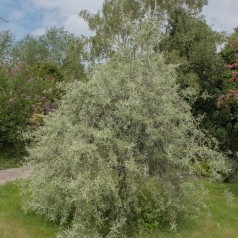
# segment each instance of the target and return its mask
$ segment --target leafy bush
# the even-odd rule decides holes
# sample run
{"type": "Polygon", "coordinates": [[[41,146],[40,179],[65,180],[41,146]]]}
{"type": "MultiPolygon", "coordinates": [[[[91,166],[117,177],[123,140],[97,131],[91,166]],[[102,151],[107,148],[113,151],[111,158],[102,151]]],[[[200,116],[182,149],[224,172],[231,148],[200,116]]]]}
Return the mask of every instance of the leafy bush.
{"type": "Polygon", "coordinates": [[[28,85],[25,72],[22,71],[23,65],[20,65],[12,70],[7,68],[8,67],[1,66],[0,71],[0,122],[0,131],[1,135],[0,140],[0,148],[1,152],[9,153],[9,148],[14,146],[14,152],[21,152],[24,145],[21,139],[20,131],[26,124],[26,118],[28,118],[30,113],[29,102],[30,101],[26,94],[28,85]]]}
{"type": "Polygon", "coordinates": [[[192,195],[190,188],[182,183],[181,173],[192,173],[195,164],[200,163],[202,157],[206,159],[212,177],[220,178],[222,173],[227,172],[223,155],[216,151],[217,146],[216,141],[201,132],[198,128],[198,123],[191,114],[189,105],[178,93],[179,88],[176,84],[175,66],[165,64],[162,54],[154,54],[153,47],[154,43],[158,38],[153,35],[157,33],[157,28],[153,21],[149,21],[136,26],[128,26],[135,29],[126,43],[114,42],[118,52],[111,61],[94,67],[89,74],[89,81],[85,83],[81,82],[76,82],[69,85],[66,93],[58,109],[46,117],[45,125],[38,130],[30,134],[30,138],[35,138],[36,145],[30,148],[27,160],[32,169],[31,175],[23,188],[29,199],[25,201],[25,208],[33,210],[48,217],[49,219],[70,226],[57,236],[62,237],[128,237],[131,226],[136,230],[149,224],[150,228],[162,227],[167,224],[175,225],[180,215],[186,211],[186,205],[192,195]]]}
{"type": "Polygon", "coordinates": [[[1,136],[0,141],[0,153],[4,158],[19,157],[25,154],[25,142],[22,137],[21,133],[29,125],[34,128],[43,124],[44,115],[51,111],[55,106],[55,102],[59,99],[63,92],[58,86],[59,82],[71,81],[80,78],[85,79],[84,68],[82,64],[83,58],[83,40],[71,34],[62,28],[52,28],[47,30],[43,36],[36,36],[28,35],[19,41],[15,42],[12,34],[8,31],[0,32],[0,58],[1,62],[0,77],[0,132],[1,136]]]}
{"type": "Polygon", "coordinates": [[[63,78],[58,75],[53,75],[58,67],[45,64],[43,69],[47,72],[47,67],[51,69],[55,69],[55,71],[46,73],[41,70],[40,73],[34,72],[25,62],[20,62],[13,67],[9,67],[5,65],[1,65],[0,70],[0,135],[1,133],[0,142],[0,148],[1,154],[5,157],[21,157],[25,152],[25,141],[20,133],[29,125],[35,125],[34,120],[35,115],[40,115],[42,116],[52,110],[54,100],[59,98],[59,90],[57,90],[57,82],[63,78]]]}
{"type": "Polygon", "coordinates": [[[74,34],[70,33],[63,28],[52,27],[48,29],[43,35],[39,36],[27,35],[22,39],[16,42],[11,49],[9,56],[11,65],[17,63],[15,62],[22,61],[27,62],[28,65],[35,67],[39,64],[46,63],[56,65],[63,71],[66,76],[68,80],[73,80],[85,77],[84,72],[84,67],[82,63],[84,56],[84,44],[83,39],[75,36],[74,34]]]}

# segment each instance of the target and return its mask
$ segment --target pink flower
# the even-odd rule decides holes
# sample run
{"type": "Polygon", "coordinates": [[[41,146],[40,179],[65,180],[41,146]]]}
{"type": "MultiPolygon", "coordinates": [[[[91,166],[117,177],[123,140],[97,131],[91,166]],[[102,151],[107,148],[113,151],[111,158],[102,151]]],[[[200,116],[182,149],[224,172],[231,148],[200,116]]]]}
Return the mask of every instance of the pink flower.
{"type": "Polygon", "coordinates": [[[229,83],[235,82],[238,76],[238,72],[232,72],[232,77],[229,81],[229,83]]]}
{"type": "Polygon", "coordinates": [[[238,76],[238,72],[232,72],[232,77],[233,77],[237,78],[238,76]]]}
{"type": "Polygon", "coordinates": [[[221,102],[224,100],[225,96],[226,95],[221,95],[218,99],[217,103],[217,107],[219,110],[221,106],[221,102]]]}
{"type": "Polygon", "coordinates": [[[236,100],[238,101],[238,91],[237,90],[229,89],[228,91],[235,99],[236,100]]]}
{"type": "Polygon", "coordinates": [[[231,78],[229,81],[229,83],[232,83],[236,81],[236,79],[235,78],[231,78]]]}
{"type": "Polygon", "coordinates": [[[233,64],[229,64],[226,66],[230,69],[233,69],[234,67],[234,65],[233,64]]]}
{"type": "Polygon", "coordinates": [[[227,67],[232,70],[233,69],[238,68],[238,63],[233,63],[235,64],[228,64],[227,67]]]}

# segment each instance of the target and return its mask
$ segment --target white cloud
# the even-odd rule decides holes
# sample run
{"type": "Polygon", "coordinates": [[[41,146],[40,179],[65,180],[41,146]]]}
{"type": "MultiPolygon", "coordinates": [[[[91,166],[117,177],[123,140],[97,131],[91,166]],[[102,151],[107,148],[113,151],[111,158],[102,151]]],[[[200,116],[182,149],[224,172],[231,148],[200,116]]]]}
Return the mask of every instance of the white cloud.
{"type": "Polygon", "coordinates": [[[41,25],[42,26],[48,28],[46,27],[57,26],[62,25],[63,21],[64,21],[64,17],[62,17],[59,11],[55,11],[51,10],[51,11],[44,12],[46,13],[42,16],[41,25]]]}
{"type": "Polygon", "coordinates": [[[31,34],[36,36],[40,36],[44,34],[46,30],[45,28],[38,28],[34,30],[31,34]]]}
{"type": "Polygon", "coordinates": [[[21,20],[24,16],[25,15],[23,11],[17,10],[12,10],[8,16],[8,18],[14,21],[19,20],[21,20]]]}
{"type": "Polygon", "coordinates": [[[103,0],[59,0],[55,1],[45,0],[27,0],[32,3],[35,7],[45,9],[61,9],[64,14],[75,13],[77,13],[82,10],[86,10],[85,9],[90,11],[95,12],[102,6],[103,0]]]}
{"type": "MultiPolygon", "coordinates": [[[[42,34],[44,30],[52,26],[62,27],[63,26],[69,31],[77,35],[89,35],[94,33],[89,31],[87,24],[78,15],[80,11],[85,10],[95,13],[102,7],[103,0],[1,0],[0,8],[2,12],[7,14],[3,14],[1,15],[11,22],[9,24],[3,23],[0,26],[0,30],[8,29],[10,28],[16,34],[17,38],[21,38],[24,34],[29,33],[37,35],[42,34]]],[[[229,32],[233,32],[233,28],[238,27],[238,21],[237,0],[209,0],[208,6],[205,6],[203,12],[209,25],[213,25],[213,29],[220,31],[224,30],[229,32]]]]}
{"type": "Polygon", "coordinates": [[[238,27],[238,17],[237,4],[237,0],[209,0],[208,2],[208,6],[204,7],[203,13],[206,17],[207,23],[212,26],[214,30],[221,31],[227,31],[231,33],[235,27],[238,27]]]}
{"type": "Polygon", "coordinates": [[[91,12],[97,12],[102,5],[103,0],[56,0],[52,1],[48,0],[25,0],[24,3],[25,5],[27,1],[28,8],[32,11],[38,12],[42,13],[42,19],[40,24],[38,28],[32,34],[37,34],[42,33],[42,29],[48,28],[52,26],[56,26],[60,27],[64,26],[68,31],[72,32],[77,35],[88,35],[93,34],[89,29],[86,22],[78,16],[79,12],[83,10],[87,10],[91,12]],[[31,8],[28,7],[31,6],[31,8]]]}
{"type": "Polygon", "coordinates": [[[75,34],[76,35],[92,35],[92,31],[91,33],[90,31],[87,24],[83,19],[78,16],[78,14],[73,14],[69,16],[63,24],[66,30],[75,34]]]}

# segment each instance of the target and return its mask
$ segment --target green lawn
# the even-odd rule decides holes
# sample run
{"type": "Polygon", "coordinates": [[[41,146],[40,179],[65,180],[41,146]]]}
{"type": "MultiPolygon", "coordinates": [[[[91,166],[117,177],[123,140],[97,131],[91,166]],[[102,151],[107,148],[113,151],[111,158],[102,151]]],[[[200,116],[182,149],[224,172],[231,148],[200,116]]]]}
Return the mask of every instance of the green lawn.
{"type": "MultiPolygon", "coordinates": [[[[176,233],[171,231],[157,232],[154,236],[143,235],[144,238],[150,237],[157,238],[172,238],[176,237],[185,238],[238,238],[238,183],[234,184],[227,184],[209,183],[205,182],[206,187],[208,187],[210,192],[209,191],[208,201],[210,204],[210,208],[212,215],[210,219],[206,214],[200,218],[195,222],[189,221],[185,222],[178,227],[178,231],[176,233]],[[224,198],[223,191],[228,188],[234,194],[234,198],[233,202],[229,202],[224,198]]],[[[0,186],[0,238],[48,238],[55,237],[58,227],[54,224],[45,222],[44,219],[32,214],[24,214],[20,206],[19,189],[16,183],[10,183],[0,186]]]]}
{"type": "Polygon", "coordinates": [[[55,237],[57,231],[57,227],[51,223],[47,223],[41,218],[35,215],[24,214],[21,208],[20,204],[19,189],[17,184],[11,183],[7,183],[7,184],[0,186],[0,237],[3,238],[51,238],[55,237]]]}
{"type": "Polygon", "coordinates": [[[181,224],[176,233],[174,232],[161,232],[156,234],[153,238],[172,238],[176,237],[185,238],[237,238],[238,236],[238,183],[234,184],[228,184],[210,183],[206,182],[204,183],[209,190],[209,195],[207,200],[210,205],[211,217],[209,218],[207,214],[200,217],[196,222],[188,221],[183,224],[181,224]],[[225,189],[229,189],[229,191],[233,193],[235,199],[231,202],[228,202],[223,194],[225,189]]]}

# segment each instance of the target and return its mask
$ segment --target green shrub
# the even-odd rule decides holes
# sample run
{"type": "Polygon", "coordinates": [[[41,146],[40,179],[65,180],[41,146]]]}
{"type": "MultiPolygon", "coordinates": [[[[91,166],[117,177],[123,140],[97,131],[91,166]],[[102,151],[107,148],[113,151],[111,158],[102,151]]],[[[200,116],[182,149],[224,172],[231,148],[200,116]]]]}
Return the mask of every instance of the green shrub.
{"type": "Polygon", "coordinates": [[[192,117],[189,104],[178,94],[179,88],[176,84],[175,66],[165,64],[163,55],[154,53],[153,48],[157,28],[155,23],[150,21],[141,24],[137,27],[131,25],[132,31],[130,39],[123,43],[119,42],[117,52],[114,59],[106,63],[94,67],[91,71],[88,82],[76,82],[69,85],[67,91],[58,109],[46,117],[45,125],[31,134],[29,138],[35,138],[37,145],[29,149],[29,156],[26,160],[32,169],[31,175],[23,187],[23,192],[27,193],[29,197],[25,202],[25,208],[47,216],[50,220],[69,225],[68,229],[59,234],[58,237],[127,237],[131,226],[138,230],[142,227],[159,228],[171,223],[172,228],[178,221],[179,216],[187,211],[187,204],[193,193],[188,186],[184,186],[181,177],[182,173],[192,173],[194,163],[205,157],[209,166],[211,175],[215,178],[221,178],[220,172],[227,172],[224,156],[216,151],[217,146],[216,141],[201,132],[198,128],[198,122],[192,117]]]}
{"type": "MultiPolygon", "coordinates": [[[[41,75],[38,76],[25,62],[20,62],[16,65],[11,67],[3,64],[0,68],[0,135],[0,152],[3,157],[10,158],[14,157],[18,158],[23,156],[25,153],[25,148],[26,142],[23,138],[21,133],[25,130],[28,125],[32,125],[35,114],[46,114],[53,109],[54,101],[59,98],[60,92],[57,88],[57,82],[62,79],[62,77],[56,78],[58,75],[47,73],[47,65],[44,66],[45,73],[44,75],[51,78],[47,80],[41,75]]],[[[55,69],[51,64],[48,69],[55,69]]],[[[52,73],[58,72],[56,70],[52,73]]]]}

